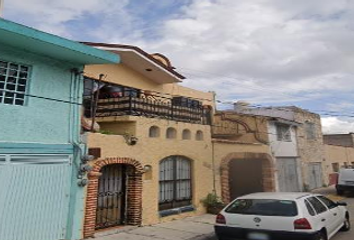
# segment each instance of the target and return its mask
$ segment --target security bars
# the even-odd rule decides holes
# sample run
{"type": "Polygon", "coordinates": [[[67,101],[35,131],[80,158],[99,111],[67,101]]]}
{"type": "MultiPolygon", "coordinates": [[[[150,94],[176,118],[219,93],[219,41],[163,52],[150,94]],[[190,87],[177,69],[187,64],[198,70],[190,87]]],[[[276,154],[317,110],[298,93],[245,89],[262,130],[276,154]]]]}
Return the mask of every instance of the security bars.
{"type": "Polygon", "coordinates": [[[25,96],[27,84],[29,77],[29,67],[15,63],[0,60],[0,104],[19,105],[24,105],[25,101],[25,96]]]}

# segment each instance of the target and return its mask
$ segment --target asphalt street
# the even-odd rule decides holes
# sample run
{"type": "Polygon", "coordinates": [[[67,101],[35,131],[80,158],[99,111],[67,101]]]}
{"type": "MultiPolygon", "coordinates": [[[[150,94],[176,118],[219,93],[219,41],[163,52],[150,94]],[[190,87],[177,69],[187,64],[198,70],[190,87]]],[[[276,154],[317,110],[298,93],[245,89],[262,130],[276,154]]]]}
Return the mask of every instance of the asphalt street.
{"type": "Polygon", "coordinates": [[[351,225],[352,227],[350,231],[346,232],[340,232],[335,235],[331,240],[350,240],[354,239],[354,194],[348,194],[344,200],[343,201],[348,203],[348,205],[347,207],[350,213],[351,219],[351,225]]]}

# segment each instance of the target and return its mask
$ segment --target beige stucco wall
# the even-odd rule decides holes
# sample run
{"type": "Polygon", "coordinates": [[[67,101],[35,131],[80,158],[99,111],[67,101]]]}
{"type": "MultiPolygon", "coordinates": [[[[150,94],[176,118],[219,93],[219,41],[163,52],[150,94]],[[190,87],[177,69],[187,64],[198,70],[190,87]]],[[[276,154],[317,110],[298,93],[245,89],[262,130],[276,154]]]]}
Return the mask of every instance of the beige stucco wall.
{"type": "Polygon", "coordinates": [[[136,159],[143,165],[152,165],[152,180],[144,180],[143,185],[143,211],[142,216],[144,225],[157,223],[162,221],[166,221],[172,218],[177,218],[204,213],[204,208],[199,201],[212,191],[212,152],[211,143],[210,126],[177,122],[159,119],[155,119],[140,117],[130,117],[130,120],[136,121],[135,135],[138,139],[138,143],[133,146],[129,146],[125,141],[124,136],[114,135],[94,134],[90,133],[88,136],[88,146],[91,148],[101,148],[101,159],[108,157],[124,157],[136,159]],[[195,212],[171,216],[171,217],[160,218],[158,212],[158,197],[159,191],[158,187],[159,165],[160,160],[172,155],[177,155],[184,156],[192,160],[192,166],[193,204],[197,209],[195,212]],[[177,131],[177,139],[165,139],[165,132],[168,127],[174,127],[177,131]],[[148,134],[150,126],[158,126],[160,129],[160,137],[156,138],[150,138],[148,134]],[[182,130],[189,129],[192,133],[192,140],[182,140],[182,130]],[[204,141],[195,141],[195,134],[197,130],[203,131],[204,137],[204,141]]]}
{"type": "Polygon", "coordinates": [[[333,145],[329,145],[325,144],[324,146],[325,158],[325,164],[324,168],[327,184],[328,182],[328,178],[329,174],[333,173],[332,163],[338,163],[339,167],[343,167],[345,162],[346,163],[351,166],[353,162],[354,164],[354,148],[352,147],[337,146],[333,145]]]}

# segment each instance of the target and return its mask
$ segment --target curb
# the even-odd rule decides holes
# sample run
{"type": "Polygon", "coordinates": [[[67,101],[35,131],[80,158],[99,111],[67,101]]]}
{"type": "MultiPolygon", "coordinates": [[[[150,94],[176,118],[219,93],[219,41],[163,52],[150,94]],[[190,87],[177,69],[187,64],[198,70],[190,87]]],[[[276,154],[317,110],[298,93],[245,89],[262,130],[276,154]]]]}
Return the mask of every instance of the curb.
{"type": "Polygon", "coordinates": [[[213,231],[212,233],[200,235],[192,238],[186,239],[189,240],[210,240],[215,239],[215,235],[213,231]]]}

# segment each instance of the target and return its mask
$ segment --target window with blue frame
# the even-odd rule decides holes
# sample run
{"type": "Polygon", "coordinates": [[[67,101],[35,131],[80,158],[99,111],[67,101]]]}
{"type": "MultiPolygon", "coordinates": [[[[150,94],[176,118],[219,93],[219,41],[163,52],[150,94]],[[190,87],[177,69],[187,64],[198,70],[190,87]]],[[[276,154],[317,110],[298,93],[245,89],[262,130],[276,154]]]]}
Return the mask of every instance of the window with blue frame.
{"type": "Polygon", "coordinates": [[[15,63],[0,60],[0,104],[19,105],[24,105],[25,99],[26,89],[28,85],[29,75],[30,68],[27,66],[15,63]]]}

